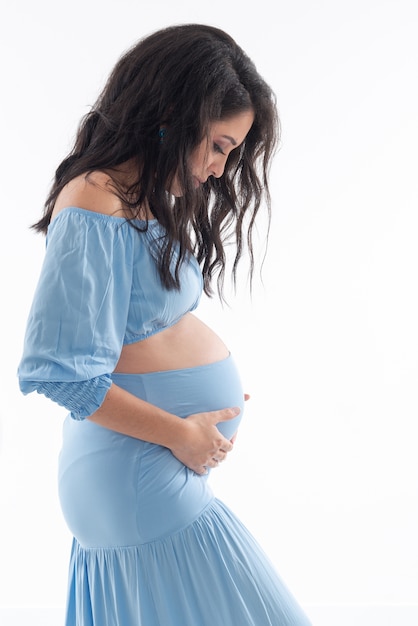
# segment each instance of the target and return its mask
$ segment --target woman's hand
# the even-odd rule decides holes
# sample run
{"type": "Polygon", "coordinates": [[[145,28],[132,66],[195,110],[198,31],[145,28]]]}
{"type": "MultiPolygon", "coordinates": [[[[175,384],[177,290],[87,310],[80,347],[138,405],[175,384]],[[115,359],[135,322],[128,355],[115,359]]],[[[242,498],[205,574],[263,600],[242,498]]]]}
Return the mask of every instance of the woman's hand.
{"type": "Polygon", "coordinates": [[[216,426],[220,422],[227,421],[236,417],[240,412],[239,406],[210,412],[194,414],[189,416],[182,421],[182,435],[177,443],[170,448],[174,456],[184,464],[198,474],[203,475],[207,473],[207,469],[217,467],[219,463],[226,458],[227,453],[231,451],[233,447],[233,443],[227,439],[221,434],[216,426]]]}
{"type": "MultiPolygon", "coordinates": [[[[176,458],[199,475],[206,475],[208,468],[218,467],[219,463],[225,460],[228,452],[232,451],[236,438],[237,432],[229,441],[220,433],[216,425],[220,422],[227,421],[237,416],[240,412],[239,406],[216,411],[189,415],[183,422],[185,427],[181,441],[170,449],[176,458]]],[[[244,401],[250,400],[249,394],[244,394],[244,401]]]]}

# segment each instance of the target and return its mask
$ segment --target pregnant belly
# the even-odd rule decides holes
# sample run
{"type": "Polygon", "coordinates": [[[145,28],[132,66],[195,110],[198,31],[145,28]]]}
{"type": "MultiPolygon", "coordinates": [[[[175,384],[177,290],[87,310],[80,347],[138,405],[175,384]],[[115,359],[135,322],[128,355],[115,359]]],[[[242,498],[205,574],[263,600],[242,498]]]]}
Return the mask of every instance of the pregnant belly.
{"type": "MultiPolygon", "coordinates": [[[[83,546],[99,547],[135,545],[154,540],[185,527],[196,519],[214,497],[205,476],[199,476],[184,466],[164,447],[127,437],[101,427],[88,420],[78,422],[67,418],[64,429],[63,445],[60,457],[60,496],[64,515],[70,529],[83,546]]],[[[193,413],[214,410],[229,406],[241,406],[241,414],[232,420],[218,424],[219,428],[228,439],[234,434],[242,417],[244,401],[240,379],[232,356],[208,365],[144,374],[113,374],[114,382],[137,396],[184,418],[193,413]]]]}
{"type": "Polygon", "coordinates": [[[204,323],[192,314],[188,313],[176,324],[142,341],[124,346],[118,363],[115,369],[115,373],[126,373],[137,374],[196,367],[216,362],[225,359],[229,353],[228,349],[221,339],[204,323]]]}

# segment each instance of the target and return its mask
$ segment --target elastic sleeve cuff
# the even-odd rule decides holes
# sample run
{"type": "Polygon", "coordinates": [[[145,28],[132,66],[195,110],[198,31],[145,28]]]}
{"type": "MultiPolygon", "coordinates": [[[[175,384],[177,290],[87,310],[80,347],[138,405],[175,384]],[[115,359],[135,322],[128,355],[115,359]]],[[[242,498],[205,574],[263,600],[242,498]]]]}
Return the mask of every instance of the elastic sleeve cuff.
{"type": "Polygon", "coordinates": [[[93,414],[101,405],[112,383],[111,376],[107,374],[89,380],[77,382],[39,382],[36,386],[36,391],[42,394],[69,410],[73,419],[78,421],[83,420],[93,414]]]}

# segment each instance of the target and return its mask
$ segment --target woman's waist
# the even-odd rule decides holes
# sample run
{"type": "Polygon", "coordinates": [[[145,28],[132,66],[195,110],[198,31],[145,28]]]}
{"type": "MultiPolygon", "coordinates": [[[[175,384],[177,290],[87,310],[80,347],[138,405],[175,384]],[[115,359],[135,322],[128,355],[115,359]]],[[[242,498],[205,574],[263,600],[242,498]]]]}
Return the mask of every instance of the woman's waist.
{"type": "Polygon", "coordinates": [[[226,358],[210,363],[193,367],[182,368],[139,374],[113,373],[112,378],[113,382],[138,397],[144,400],[180,417],[237,406],[241,407],[241,412],[237,417],[218,425],[221,432],[228,438],[232,437],[235,432],[242,417],[244,406],[244,395],[239,372],[235,364],[233,357],[229,354],[226,358]]]}
{"type": "MultiPolygon", "coordinates": [[[[235,433],[243,416],[244,398],[240,377],[232,356],[230,355],[225,359],[214,363],[196,367],[143,374],[112,374],[114,383],[136,396],[183,418],[194,414],[236,406],[241,407],[241,412],[237,417],[218,424],[219,429],[229,440],[235,433]]],[[[61,471],[66,470],[78,460],[92,455],[111,454],[121,455],[124,459],[137,458],[140,451],[144,454],[157,454],[159,446],[142,441],[105,428],[89,420],[75,421],[68,416],[64,423],[63,444],[61,455],[61,471]]]]}
{"type": "Polygon", "coordinates": [[[244,402],[242,387],[239,372],[232,355],[228,353],[226,357],[213,362],[200,365],[142,373],[128,373],[114,372],[111,377],[114,383],[146,401],[170,411],[183,416],[191,415],[190,411],[182,415],[183,411],[178,410],[185,406],[193,406],[198,411],[207,411],[216,410],[230,406],[241,406],[244,402]],[[235,400],[234,404],[230,405],[227,400],[235,400]]]}

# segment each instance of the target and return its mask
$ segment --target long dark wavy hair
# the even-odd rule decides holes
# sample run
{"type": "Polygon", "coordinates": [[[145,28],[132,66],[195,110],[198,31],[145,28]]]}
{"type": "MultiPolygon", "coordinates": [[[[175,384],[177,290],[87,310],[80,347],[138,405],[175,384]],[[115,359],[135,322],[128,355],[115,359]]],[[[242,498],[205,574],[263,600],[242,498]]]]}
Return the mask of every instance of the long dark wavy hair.
{"type": "Polygon", "coordinates": [[[110,176],[114,193],[119,197],[133,226],[139,223],[131,219],[139,216],[142,207],[147,206],[167,232],[158,263],[161,280],[168,289],[179,288],[179,267],[189,252],[194,252],[202,268],[205,292],[211,296],[213,277],[218,274],[218,292],[222,296],[226,264],[226,243],[235,243],[232,276],[235,283],[237,266],[245,247],[249,252],[251,277],[254,267],[252,232],[256,216],[264,200],[270,220],[270,199],[268,176],[271,159],[278,144],[280,127],[274,93],[257,71],[252,61],[228,34],[209,25],[187,24],[165,28],[142,39],[120,58],[95,104],[81,122],[71,151],[58,167],[41,219],[33,227],[36,231],[46,233],[57,196],[68,182],[77,176],[103,170],[110,176]],[[229,155],[222,178],[209,177],[208,181],[196,190],[188,165],[190,154],[209,133],[211,123],[252,109],[256,118],[243,144],[229,155]],[[128,189],[122,187],[112,172],[129,160],[137,164],[137,178],[128,189]],[[181,197],[175,197],[168,192],[175,175],[183,192],[181,197]],[[163,143],[158,133],[163,125],[166,131],[163,143]],[[173,267],[174,250],[177,260],[173,267]]]}

